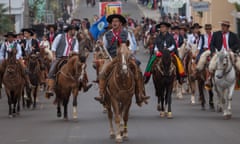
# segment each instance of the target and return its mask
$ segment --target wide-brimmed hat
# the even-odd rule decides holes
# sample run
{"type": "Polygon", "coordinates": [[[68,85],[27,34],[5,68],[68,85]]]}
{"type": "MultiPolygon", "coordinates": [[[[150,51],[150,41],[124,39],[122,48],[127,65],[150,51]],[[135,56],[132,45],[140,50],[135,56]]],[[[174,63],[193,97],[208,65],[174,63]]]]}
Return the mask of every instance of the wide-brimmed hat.
{"type": "Polygon", "coordinates": [[[226,25],[230,26],[231,24],[229,20],[223,20],[218,23],[226,25]]]}
{"type": "Polygon", "coordinates": [[[127,22],[124,16],[123,16],[119,14],[113,14],[111,15],[110,15],[107,17],[107,21],[110,23],[112,23],[112,21],[114,18],[118,18],[121,22],[122,24],[126,24],[127,22]]]}
{"type": "Polygon", "coordinates": [[[179,26],[172,26],[171,29],[174,30],[179,30],[180,29],[179,26]]]}
{"type": "Polygon", "coordinates": [[[160,23],[155,26],[157,30],[160,29],[161,26],[164,25],[169,28],[170,26],[171,28],[171,24],[166,22],[162,22],[160,23]]]}
{"type": "Polygon", "coordinates": [[[7,32],[4,36],[4,37],[8,37],[11,36],[15,38],[18,37],[16,36],[18,35],[13,32],[7,32]]]}
{"type": "Polygon", "coordinates": [[[194,23],[192,27],[190,28],[192,29],[197,28],[201,29],[202,27],[202,26],[198,24],[200,23],[194,23]]]}
{"type": "Polygon", "coordinates": [[[24,33],[25,32],[26,32],[30,33],[31,37],[32,35],[33,37],[34,33],[33,29],[29,28],[24,28],[20,31],[24,33]]]}
{"type": "Polygon", "coordinates": [[[179,27],[180,31],[182,29],[185,31],[189,30],[188,29],[186,25],[184,24],[180,24],[179,27]]]}
{"type": "Polygon", "coordinates": [[[76,25],[76,26],[68,24],[69,25],[65,25],[64,28],[64,32],[68,32],[70,30],[75,30],[73,29],[78,30],[80,29],[79,26],[76,25]]]}
{"type": "Polygon", "coordinates": [[[212,25],[210,24],[205,24],[204,28],[207,29],[212,29],[212,25]]]}
{"type": "Polygon", "coordinates": [[[46,27],[49,31],[51,27],[55,29],[53,30],[57,30],[57,25],[53,24],[50,24],[46,26],[46,27]]]}

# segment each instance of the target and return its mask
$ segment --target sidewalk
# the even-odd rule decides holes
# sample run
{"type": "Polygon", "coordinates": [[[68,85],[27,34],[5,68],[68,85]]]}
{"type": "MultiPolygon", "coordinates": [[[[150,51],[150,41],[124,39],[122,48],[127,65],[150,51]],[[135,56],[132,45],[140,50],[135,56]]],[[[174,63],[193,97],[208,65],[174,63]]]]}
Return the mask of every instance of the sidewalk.
{"type": "Polygon", "coordinates": [[[160,15],[159,10],[158,9],[154,10],[150,9],[145,6],[141,6],[143,5],[137,3],[137,5],[138,7],[145,17],[147,17],[157,21],[159,21],[160,15]]]}

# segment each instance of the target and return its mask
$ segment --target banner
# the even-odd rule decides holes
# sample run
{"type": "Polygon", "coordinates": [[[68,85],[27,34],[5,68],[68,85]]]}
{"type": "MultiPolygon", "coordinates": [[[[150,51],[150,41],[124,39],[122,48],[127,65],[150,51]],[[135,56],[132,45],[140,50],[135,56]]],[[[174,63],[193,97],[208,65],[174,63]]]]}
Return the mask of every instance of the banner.
{"type": "Polygon", "coordinates": [[[105,15],[107,16],[113,14],[122,14],[122,3],[120,2],[99,2],[99,13],[100,17],[101,17],[105,15]]]}

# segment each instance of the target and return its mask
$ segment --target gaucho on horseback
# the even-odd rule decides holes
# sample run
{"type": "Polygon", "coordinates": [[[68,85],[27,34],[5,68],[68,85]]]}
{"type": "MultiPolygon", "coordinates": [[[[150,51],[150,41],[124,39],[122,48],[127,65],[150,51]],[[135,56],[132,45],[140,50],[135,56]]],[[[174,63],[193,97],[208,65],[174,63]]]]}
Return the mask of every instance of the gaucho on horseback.
{"type": "MultiPolygon", "coordinates": [[[[132,50],[133,48],[133,44],[131,36],[128,31],[123,29],[123,24],[124,26],[127,22],[126,20],[122,15],[118,14],[112,14],[107,17],[107,21],[111,24],[112,28],[112,29],[106,32],[103,37],[103,44],[109,54],[113,59],[111,60],[105,61],[103,68],[99,75],[99,96],[95,97],[95,100],[100,101],[98,102],[104,103],[104,98],[105,90],[107,83],[107,81],[108,77],[112,70],[115,64],[118,60],[113,58],[117,57],[116,56],[117,54],[117,48],[118,44],[123,43],[127,43],[128,40],[130,43],[129,49],[132,50]]],[[[136,99],[136,103],[140,106],[142,102],[150,98],[146,96],[143,82],[143,79],[140,74],[140,77],[135,77],[136,88],[135,93],[136,99]]],[[[132,66],[133,70],[132,71],[134,74],[134,76],[138,76],[141,71],[139,67],[137,65],[134,57],[130,62],[132,66]]]]}
{"type": "MultiPolygon", "coordinates": [[[[48,87],[46,92],[45,95],[48,99],[49,98],[53,95],[55,83],[55,75],[57,71],[56,68],[58,64],[62,59],[67,58],[72,54],[75,53],[79,53],[79,45],[78,40],[74,37],[75,35],[76,30],[79,28],[72,25],[68,25],[65,29],[63,34],[58,34],[56,38],[54,40],[52,45],[53,59],[50,70],[49,71],[47,83],[48,83],[48,87]]],[[[87,86],[88,85],[84,85],[84,89],[86,89],[85,91],[91,87],[91,85],[87,86]]]]}
{"type": "Polygon", "coordinates": [[[19,64],[19,68],[22,70],[20,72],[25,81],[27,86],[30,87],[32,87],[32,83],[31,85],[28,75],[26,75],[27,70],[26,69],[23,63],[22,56],[22,50],[20,44],[15,41],[15,38],[18,36],[12,32],[9,32],[5,35],[4,35],[7,39],[5,43],[3,44],[2,45],[0,51],[0,62],[1,66],[0,67],[0,87],[1,87],[3,75],[7,66],[6,60],[8,57],[8,52],[10,52],[14,50],[12,49],[16,49],[17,52],[16,55],[17,62],[15,63],[19,64]]]}
{"type": "Polygon", "coordinates": [[[168,31],[168,30],[171,26],[172,25],[166,22],[161,22],[161,23],[156,25],[156,29],[161,31],[160,32],[159,35],[158,34],[155,41],[155,45],[154,49],[151,54],[150,59],[146,68],[144,75],[144,81],[146,84],[149,80],[151,75],[151,69],[152,65],[156,58],[156,56],[159,57],[161,57],[162,53],[160,52],[165,49],[169,50],[169,51],[174,53],[175,55],[174,57],[176,61],[173,63],[176,65],[177,71],[177,78],[180,84],[181,82],[182,84],[182,77],[184,76],[184,72],[182,64],[179,58],[178,57],[178,51],[176,45],[176,43],[173,37],[168,31]]]}

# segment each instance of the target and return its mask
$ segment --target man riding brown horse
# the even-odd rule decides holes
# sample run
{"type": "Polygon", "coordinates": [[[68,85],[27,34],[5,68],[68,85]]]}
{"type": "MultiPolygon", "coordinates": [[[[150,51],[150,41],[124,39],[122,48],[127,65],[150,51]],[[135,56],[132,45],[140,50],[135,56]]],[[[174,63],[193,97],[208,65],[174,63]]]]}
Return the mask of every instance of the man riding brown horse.
{"type": "MultiPolygon", "coordinates": [[[[60,34],[54,39],[52,47],[53,57],[53,61],[50,68],[48,76],[48,88],[45,95],[48,99],[51,96],[53,96],[53,92],[55,84],[55,75],[57,71],[56,68],[59,62],[64,58],[70,57],[71,53],[79,53],[79,44],[77,39],[75,38],[74,37],[76,31],[76,27],[72,26],[73,25],[68,25],[66,29],[64,34],[60,34]]],[[[83,84],[85,85],[83,86],[86,92],[91,86],[92,85],[89,85],[83,84]]]]}
{"type": "Polygon", "coordinates": [[[31,85],[28,75],[26,75],[27,71],[23,63],[22,58],[22,51],[21,47],[15,40],[15,38],[18,36],[12,32],[9,32],[5,35],[4,35],[7,39],[7,41],[3,44],[2,45],[0,51],[0,62],[1,66],[0,71],[0,87],[2,83],[3,72],[4,74],[7,64],[6,60],[8,57],[8,52],[14,51],[12,50],[15,49],[17,50],[17,52],[16,56],[17,62],[15,63],[19,64],[19,68],[21,69],[21,74],[24,79],[27,86],[28,87],[32,87],[32,83],[31,85]]]}
{"type": "MultiPolygon", "coordinates": [[[[94,98],[98,101],[104,104],[104,95],[108,76],[111,72],[114,65],[117,61],[115,58],[117,54],[117,45],[120,43],[126,43],[128,40],[130,43],[130,51],[133,43],[130,35],[127,30],[123,30],[123,25],[126,24],[126,19],[121,15],[117,14],[113,14],[109,16],[108,15],[107,21],[112,24],[112,29],[105,33],[103,37],[103,44],[106,48],[108,53],[114,59],[111,61],[106,61],[100,73],[99,78],[99,92],[100,96],[94,98]]],[[[146,96],[143,82],[143,77],[142,79],[141,74],[139,77],[135,77],[136,89],[135,93],[136,99],[137,104],[140,106],[142,102],[150,98],[146,96]]],[[[140,68],[136,65],[135,61],[136,60],[132,58],[131,63],[133,70],[135,76],[138,76],[141,72],[140,68]]]]}

